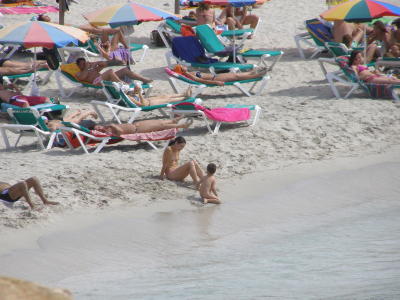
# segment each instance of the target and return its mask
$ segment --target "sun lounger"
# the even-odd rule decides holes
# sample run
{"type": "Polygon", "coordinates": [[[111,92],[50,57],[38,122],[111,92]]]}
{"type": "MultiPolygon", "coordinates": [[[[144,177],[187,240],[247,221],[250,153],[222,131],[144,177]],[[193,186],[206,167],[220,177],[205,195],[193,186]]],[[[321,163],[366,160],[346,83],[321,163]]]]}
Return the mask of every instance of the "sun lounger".
{"type": "MultiPolygon", "coordinates": [[[[176,93],[180,93],[181,92],[179,88],[178,81],[182,83],[187,86],[188,85],[195,87],[192,96],[195,97],[201,93],[205,88],[210,87],[220,87],[217,85],[199,83],[181,74],[176,73],[169,68],[165,68],[165,72],[169,75],[168,79],[171,86],[176,93]]],[[[244,94],[249,97],[253,95],[251,94],[255,89],[258,83],[259,85],[258,89],[254,93],[256,96],[260,95],[266,87],[268,82],[270,78],[267,74],[258,78],[238,81],[229,82],[225,82],[223,86],[234,86],[240,90],[244,94]],[[253,85],[251,85],[250,89],[245,89],[243,85],[248,83],[253,85]]]]}
{"type": "MultiPolygon", "coordinates": [[[[196,35],[207,52],[212,55],[224,57],[233,55],[233,47],[227,47],[218,37],[215,33],[213,29],[208,25],[201,25],[196,27],[196,35]]],[[[243,43],[234,47],[235,54],[240,63],[244,63],[246,59],[253,58],[259,59],[258,64],[262,64],[270,70],[272,70],[275,64],[279,61],[283,54],[283,51],[277,50],[246,49],[242,49],[243,43]],[[267,64],[266,58],[274,57],[273,63],[269,67],[267,64]]]]}
{"type": "Polygon", "coordinates": [[[6,132],[11,132],[18,135],[18,138],[14,146],[16,147],[23,136],[31,136],[36,137],[38,143],[41,149],[51,149],[52,146],[56,137],[57,131],[51,132],[45,123],[43,118],[40,114],[38,110],[34,108],[20,108],[16,109],[12,108],[8,108],[7,112],[15,123],[16,124],[0,124],[0,131],[4,142],[7,149],[10,149],[10,143],[6,132]],[[48,139],[47,146],[44,145],[48,139]]]}
{"type": "Polygon", "coordinates": [[[302,43],[312,48],[313,52],[309,58],[311,59],[315,57],[324,51],[328,51],[324,43],[333,41],[333,36],[331,30],[331,28],[327,26],[317,19],[313,19],[305,21],[305,26],[308,32],[299,34],[294,37],[300,57],[304,60],[306,58],[304,52],[305,49],[302,48],[302,43]]]}
{"type": "MultiPolygon", "coordinates": [[[[120,112],[127,112],[131,115],[127,123],[132,123],[141,113],[155,110],[159,110],[164,116],[168,115],[163,111],[171,105],[179,102],[174,103],[140,107],[133,103],[118,83],[106,81],[103,81],[102,84],[103,91],[107,98],[107,102],[94,100],[90,102],[102,121],[105,122],[105,117],[99,107],[103,106],[107,108],[111,112],[113,117],[112,121],[115,121],[121,124],[122,123],[119,116],[120,112]]],[[[189,98],[180,102],[192,102],[201,103],[201,99],[189,98]]]]}
{"type": "Polygon", "coordinates": [[[200,115],[206,126],[208,130],[211,134],[218,134],[220,127],[222,123],[231,123],[248,122],[250,119],[250,111],[254,111],[255,115],[252,122],[250,126],[254,126],[258,122],[261,112],[261,108],[257,105],[235,105],[233,104],[218,108],[210,109],[194,103],[181,103],[172,106],[170,114],[171,118],[178,114],[191,114],[189,115],[195,114],[200,115]],[[213,130],[210,125],[209,120],[216,124],[213,130]]]}
{"type": "Polygon", "coordinates": [[[89,154],[89,146],[95,146],[93,153],[98,153],[103,149],[106,144],[112,144],[127,140],[138,142],[145,142],[150,145],[153,149],[158,150],[154,142],[163,141],[168,141],[176,137],[177,129],[171,129],[155,132],[130,134],[124,135],[120,137],[116,137],[100,132],[94,130],[90,130],[77,124],[69,122],[63,122],[64,126],[60,128],[62,134],[68,147],[71,149],[82,149],[87,154],[89,154]]]}
{"type": "Polygon", "coordinates": [[[215,70],[232,70],[234,69],[243,71],[252,69],[257,65],[251,64],[246,64],[225,62],[221,62],[216,59],[213,59],[206,56],[204,47],[202,46],[197,38],[192,36],[185,37],[177,37],[172,40],[172,52],[167,52],[166,57],[168,65],[171,69],[172,65],[172,58],[178,63],[183,65],[190,66],[196,68],[201,68],[208,69],[210,72],[215,73],[215,70]]]}
{"type": "Polygon", "coordinates": [[[349,97],[354,91],[358,89],[362,89],[368,93],[369,97],[374,98],[391,98],[395,102],[400,101],[400,99],[395,90],[400,89],[400,85],[379,84],[369,83],[360,80],[357,75],[354,71],[348,64],[348,57],[343,56],[336,58],[336,62],[340,69],[340,73],[336,72],[330,72],[325,75],[329,83],[330,87],[336,98],[341,98],[340,94],[335,84],[337,82],[339,82],[351,87],[351,88],[344,97],[345,99],[349,97]]]}

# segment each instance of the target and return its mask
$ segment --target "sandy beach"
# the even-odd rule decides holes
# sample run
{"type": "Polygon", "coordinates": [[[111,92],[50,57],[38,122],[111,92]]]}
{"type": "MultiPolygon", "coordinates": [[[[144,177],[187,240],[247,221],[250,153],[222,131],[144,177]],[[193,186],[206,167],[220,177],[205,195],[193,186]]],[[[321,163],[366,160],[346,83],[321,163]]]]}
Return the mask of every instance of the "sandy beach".
{"type": "MultiPolygon", "coordinates": [[[[268,86],[261,96],[245,97],[232,87],[208,89],[201,97],[207,106],[216,107],[228,104],[258,104],[264,111],[256,127],[223,125],[218,136],[209,135],[200,120],[195,120],[193,127],[181,134],[188,140],[180,160],[197,159],[204,167],[210,162],[216,163],[219,188],[223,203],[221,207],[200,206],[196,192],[188,182],[178,183],[159,180],[162,153],[142,144],[124,142],[106,147],[100,154],[85,155],[81,152],[61,149],[40,152],[28,137],[17,150],[5,151],[3,141],[0,142],[0,180],[12,183],[31,176],[38,176],[50,199],[62,203],[56,207],[45,207],[40,211],[30,211],[26,203],[18,202],[12,210],[0,203],[0,273],[70,289],[80,299],[126,299],[135,296],[142,299],[161,298],[161,293],[147,281],[133,286],[144,293],[106,294],[107,283],[89,288],[102,272],[117,282],[116,273],[122,271],[120,279],[133,270],[120,267],[132,259],[128,253],[131,246],[137,256],[134,260],[143,277],[147,278],[145,262],[155,275],[163,249],[162,232],[168,237],[169,225],[173,236],[165,248],[168,255],[195,251],[207,238],[217,242],[219,238],[253,231],[256,220],[267,228],[273,223],[278,225],[266,231],[257,231],[249,243],[254,244],[259,233],[264,237],[259,240],[266,243],[277,234],[281,239],[285,230],[291,234],[297,234],[293,222],[304,216],[331,215],[334,224],[340,223],[336,208],[344,208],[349,200],[352,212],[346,211],[350,217],[368,196],[364,189],[377,183],[367,179],[377,173],[388,180],[379,183],[376,188],[383,196],[385,212],[398,211],[399,207],[394,198],[398,198],[400,122],[400,108],[388,100],[370,100],[360,90],[348,99],[335,100],[316,60],[299,59],[293,36],[304,31],[303,21],[317,16],[327,8],[323,0],[273,0],[253,12],[260,16],[263,22],[257,37],[249,42],[250,48],[281,49],[286,53],[273,70],[268,86]],[[102,260],[90,259],[89,253],[98,245],[100,258],[112,261],[102,270],[93,267],[102,260]],[[337,184],[346,184],[346,190],[323,184],[324,176],[331,176],[337,184]],[[286,190],[292,183],[306,184],[308,178],[315,178],[301,190],[286,190]],[[308,202],[307,190],[318,194],[314,201],[308,202]],[[111,228],[103,236],[94,229],[98,224],[100,229],[111,228]],[[220,222],[208,221],[214,210],[216,215],[220,222]],[[93,245],[82,244],[82,240],[89,240],[94,233],[93,245]],[[113,251],[127,259],[105,255],[113,251]],[[287,195],[298,193],[300,201],[296,201],[287,195]],[[196,224],[184,229],[192,216],[196,224]],[[155,291],[153,296],[144,294],[146,289],[155,291]],[[79,285],[79,278],[88,281],[87,285],[79,285]],[[132,243],[127,232],[137,236],[132,243]],[[107,269],[113,260],[118,267],[107,269]],[[177,239],[182,229],[182,242],[177,239]],[[339,181],[342,175],[349,181],[339,181]],[[141,250],[151,252],[141,256],[141,250]],[[163,224],[163,211],[167,219],[163,224]],[[181,216],[185,222],[178,224],[181,216]],[[135,261],[142,256],[143,262],[135,261]]],[[[150,33],[158,24],[150,22],[137,26],[133,40],[151,46],[147,58],[132,69],[154,79],[154,94],[173,93],[163,69],[166,65],[164,48],[154,48],[150,43],[150,33]]],[[[82,14],[118,1],[86,0],[72,6],[65,23],[79,24],[84,22],[82,14]]],[[[60,100],[74,109],[91,109],[90,100],[106,100],[102,93],[81,89],[70,98],[60,100]]],[[[275,289],[273,294],[253,293],[254,299],[275,296],[281,299],[306,299],[307,292],[293,295],[275,289]]],[[[206,297],[200,294],[190,297],[183,291],[171,290],[169,296],[184,299],[222,299],[222,294],[212,293],[206,297]]],[[[397,299],[399,271],[393,271],[387,285],[390,293],[382,299],[397,299]]],[[[349,288],[349,294],[335,294],[331,299],[365,299],[380,293],[358,294],[349,288]]],[[[151,6],[173,11],[173,1],[136,0],[151,6]]],[[[40,87],[43,95],[58,96],[58,90],[54,77],[48,84],[40,87]]],[[[2,17],[4,25],[29,19],[27,15],[2,17]]],[[[399,249],[399,236],[395,234],[389,250],[399,249]]],[[[184,273],[167,283],[179,285],[185,278],[184,273]]],[[[370,196],[379,204],[379,198],[371,187],[370,196]]],[[[311,222],[310,228],[327,225],[328,223],[311,222]]],[[[322,291],[309,298],[320,299],[326,296],[322,291]]],[[[238,286],[253,288],[251,284],[238,281],[238,286]]],[[[141,118],[160,117],[155,113],[148,113],[141,118]]],[[[300,269],[311,274],[315,266],[300,269]]],[[[188,281],[196,282],[195,274],[190,274],[188,281]]],[[[321,243],[339,242],[322,238],[321,243]]],[[[278,285],[279,277],[273,277],[273,283],[278,285]]],[[[322,284],[327,290],[333,287],[329,284],[322,284]]],[[[367,263],[369,257],[363,257],[362,264],[367,263]]],[[[383,231],[393,223],[382,225],[383,231]]],[[[247,299],[243,293],[236,299],[247,299]]],[[[289,249],[305,246],[300,243],[289,249]]],[[[229,260],[222,260],[222,265],[229,264],[229,260]]],[[[230,288],[221,283],[221,290],[230,288]]],[[[234,247],[238,244],[233,242],[226,245],[234,247]]],[[[248,269],[249,274],[254,274],[255,269],[248,269]]],[[[206,249],[201,258],[208,257],[206,249]]],[[[369,206],[365,213],[373,213],[369,206]]],[[[188,283],[183,288],[194,288],[188,283]]],[[[160,282],[167,277],[159,276],[160,282]]],[[[295,287],[288,283],[285,288],[295,287]]],[[[399,232],[398,224],[394,231],[399,232]]]]}

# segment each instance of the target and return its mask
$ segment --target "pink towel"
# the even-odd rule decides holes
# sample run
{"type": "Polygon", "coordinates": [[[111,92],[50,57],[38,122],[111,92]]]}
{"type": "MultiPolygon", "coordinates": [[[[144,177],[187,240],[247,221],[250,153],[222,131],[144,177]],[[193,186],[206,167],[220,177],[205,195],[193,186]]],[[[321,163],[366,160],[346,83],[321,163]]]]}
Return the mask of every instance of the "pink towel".
{"type": "Polygon", "coordinates": [[[204,112],[209,119],[212,120],[222,122],[234,122],[245,121],[250,119],[250,110],[247,108],[217,108],[209,109],[200,105],[195,104],[193,105],[196,110],[200,110],[204,112]]]}
{"type": "Polygon", "coordinates": [[[133,141],[153,141],[168,140],[173,138],[176,136],[177,130],[176,128],[172,128],[174,129],[169,129],[160,131],[145,133],[139,133],[131,134],[121,135],[122,138],[133,141]]]}
{"type": "Polygon", "coordinates": [[[52,12],[59,12],[58,8],[51,6],[47,6],[37,7],[31,6],[33,7],[0,7],[0,13],[5,14],[42,14],[52,12]]]}

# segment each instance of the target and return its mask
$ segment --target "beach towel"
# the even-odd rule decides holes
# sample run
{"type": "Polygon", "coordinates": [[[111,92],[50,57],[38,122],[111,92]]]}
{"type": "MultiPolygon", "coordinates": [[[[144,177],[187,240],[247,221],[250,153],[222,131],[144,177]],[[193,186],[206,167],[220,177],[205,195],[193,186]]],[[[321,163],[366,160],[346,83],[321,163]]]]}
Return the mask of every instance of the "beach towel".
{"type": "Polygon", "coordinates": [[[323,43],[333,41],[333,35],[330,28],[327,26],[321,23],[321,21],[317,19],[314,19],[306,21],[306,26],[307,30],[314,39],[317,40],[323,45],[323,43]]]}
{"type": "Polygon", "coordinates": [[[186,102],[174,105],[173,107],[180,110],[180,106],[185,107],[191,106],[195,110],[203,111],[208,119],[219,122],[236,122],[245,121],[249,120],[251,116],[249,108],[230,108],[224,107],[211,109],[203,106],[191,103],[186,102]]]}
{"type": "Polygon", "coordinates": [[[185,37],[175,37],[172,41],[172,49],[173,55],[187,62],[192,63],[198,63],[209,64],[214,63],[219,61],[215,59],[209,58],[205,55],[204,47],[200,43],[196,37],[192,36],[185,37]]]}

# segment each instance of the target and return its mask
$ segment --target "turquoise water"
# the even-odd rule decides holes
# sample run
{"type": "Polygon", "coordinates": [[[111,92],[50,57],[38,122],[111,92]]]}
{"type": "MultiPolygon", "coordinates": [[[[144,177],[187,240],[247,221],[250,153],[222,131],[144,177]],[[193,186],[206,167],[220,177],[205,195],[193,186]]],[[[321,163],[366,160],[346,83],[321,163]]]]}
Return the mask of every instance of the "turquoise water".
{"type": "Polygon", "coordinates": [[[113,218],[79,231],[71,231],[45,236],[39,240],[40,249],[22,251],[0,258],[0,269],[9,274],[31,276],[41,283],[70,289],[77,300],[124,299],[400,299],[400,163],[387,163],[352,171],[345,171],[327,174],[294,183],[261,198],[232,202],[227,201],[221,206],[210,206],[172,212],[158,213],[150,217],[129,217],[113,218]]]}

